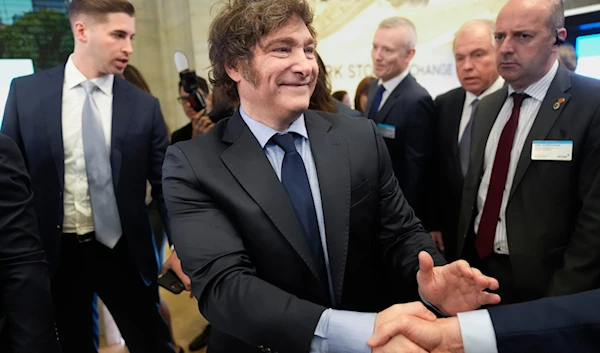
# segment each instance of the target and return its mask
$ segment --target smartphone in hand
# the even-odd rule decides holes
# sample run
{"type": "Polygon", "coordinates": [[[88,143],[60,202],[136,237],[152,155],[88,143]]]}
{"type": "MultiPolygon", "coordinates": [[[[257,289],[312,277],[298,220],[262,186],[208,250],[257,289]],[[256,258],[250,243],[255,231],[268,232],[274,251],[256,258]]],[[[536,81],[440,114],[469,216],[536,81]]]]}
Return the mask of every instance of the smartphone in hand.
{"type": "Polygon", "coordinates": [[[179,294],[185,290],[185,286],[175,273],[174,271],[170,270],[159,277],[157,281],[160,286],[175,294],[179,294]]]}

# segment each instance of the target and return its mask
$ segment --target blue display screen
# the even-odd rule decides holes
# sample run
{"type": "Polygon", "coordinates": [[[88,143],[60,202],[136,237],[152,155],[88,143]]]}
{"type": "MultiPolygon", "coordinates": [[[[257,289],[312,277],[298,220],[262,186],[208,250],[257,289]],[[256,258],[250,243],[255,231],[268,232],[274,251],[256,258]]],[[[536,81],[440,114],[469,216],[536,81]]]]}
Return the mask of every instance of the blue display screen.
{"type": "Polygon", "coordinates": [[[600,34],[594,34],[592,35],[579,36],[576,40],[576,50],[578,58],[578,64],[575,72],[582,75],[598,79],[600,79],[600,34]]]}

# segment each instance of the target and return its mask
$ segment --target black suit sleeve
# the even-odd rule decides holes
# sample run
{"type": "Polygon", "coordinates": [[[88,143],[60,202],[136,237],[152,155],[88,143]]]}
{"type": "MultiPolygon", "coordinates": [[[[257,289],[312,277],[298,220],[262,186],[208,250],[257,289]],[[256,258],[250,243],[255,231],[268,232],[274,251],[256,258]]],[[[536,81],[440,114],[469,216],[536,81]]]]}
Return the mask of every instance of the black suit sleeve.
{"type": "Polygon", "coordinates": [[[1,128],[1,132],[12,139],[18,146],[21,151],[23,151],[23,143],[20,131],[18,110],[17,107],[17,80],[13,80],[10,89],[9,93],[5,107],[4,115],[1,128]]]}
{"type": "Polygon", "coordinates": [[[155,104],[153,117],[151,141],[148,166],[149,166],[148,174],[148,179],[152,187],[152,198],[162,219],[165,231],[171,244],[171,230],[169,218],[163,195],[162,180],[162,167],[167,146],[169,145],[168,134],[158,100],[154,99],[155,104]]]}
{"type": "Polygon", "coordinates": [[[169,146],[164,165],[164,192],[171,218],[173,239],[185,273],[191,278],[193,292],[198,301],[200,311],[214,326],[254,346],[268,346],[275,351],[295,353],[308,353],[315,329],[324,307],[299,298],[259,278],[240,235],[224,210],[211,198],[209,190],[199,182],[185,154],[176,146],[169,146]]]}
{"type": "Polygon", "coordinates": [[[429,95],[421,97],[410,106],[410,111],[407,112],[407,126],[405,130],[405,158],[406,162],[403,170],[399,172],[400,183],[408,201],[413,207],[426,226],[428,226],[428,215],[430,214],[428,198],[430,188],[432,184],[432,169],[434,161],[435,116],[435,111],[433,101],[429,95]]]}
{"type": "Polygon", "coordinates": [[[420,221],[416,216],[403,193],[394,174],[390,157],[383,139],[377,131],[375,124],[371,121],[372,128],[376,138],[379,162],[379,177],[378,186],[380,197],[381,230],[380,235],[380,241],[383,251],[384,261],[409,283],[415,282],[416,274],[419,270],[418,253],[425,250],[432,255],[436,266],[446,265],[446,261],[439,252],[431,237],[423,227],[420,221]]]}
{"type": "Polygon", "coordinates": [[[600,318],[597,314],[598,303],[600,302],[600,289],[567,296],[547,298],[534,301],[506,306],[488,308],[493,323],[499,353],[530,352],[562,353],[579,352],[598,352],[597,338],[600,333],[600,318]]]}
{"type": "Polygon", "coordinates": [[[578,192],[578,199],[582,201],[582,206],[577,216],[573,232],[571,236],[564,255],[564,265],[558,270],[554,274],[549,287],[548,294],[552,296],[569,294],[600,287],[600,243],[600,109],[598,109],[589,128],[585,145],[582,151],[584,155],[580,169],[578,192]]]}
{"type": "Polygon", "coordinates": [[[9,138],[0,134],[0,207],[0,313],[4,314],[4,329],[1,337],[4,342],[0,342],[0,348],[5,347],[11,353],[29,353],[33,352],[54,353],[60,351],[55,333],[48,267],[38,232],[36,218],[32,203],[33,194],[30,189],[30,183],[21,154],[14,142],[9,138]]]}

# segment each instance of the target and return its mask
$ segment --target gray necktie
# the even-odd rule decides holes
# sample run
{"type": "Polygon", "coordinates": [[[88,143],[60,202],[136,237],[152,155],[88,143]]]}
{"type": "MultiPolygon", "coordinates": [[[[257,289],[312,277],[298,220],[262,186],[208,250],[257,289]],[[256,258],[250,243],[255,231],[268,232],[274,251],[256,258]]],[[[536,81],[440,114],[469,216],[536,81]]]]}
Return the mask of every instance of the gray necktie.
{"type": "Polygon", "coordinates": [[[96,239],[101,243],[112,249],[116,245],[122,234],[120,219],[113,184],[109,150],[106,144],[99,111],[92,97],[92,92],[98,88],[95,83],[88,81],[80,83],[86,93],[82,117],[82,126],[83,144],[90,199],[96,239]]]}
{"type": "Polygon", "coordinates": [[[479,99],[476,98],[471,104],[471,111],[470,118],[466,126],[459,144],[459,154],[461,169],[463,176],[465,176],[467,172],[469,164],[470,153],[471,137],[473,120],[477,107],[479,103],[479,99]]]}

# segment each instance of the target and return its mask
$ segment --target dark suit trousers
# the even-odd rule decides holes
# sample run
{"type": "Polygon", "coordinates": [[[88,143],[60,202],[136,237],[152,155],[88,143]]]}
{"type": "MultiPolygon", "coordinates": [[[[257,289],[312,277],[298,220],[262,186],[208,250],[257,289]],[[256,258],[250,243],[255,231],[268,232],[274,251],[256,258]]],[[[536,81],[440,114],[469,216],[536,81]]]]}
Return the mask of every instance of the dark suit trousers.
{"type": "Polygon", "coordinates": [[[101,298],[110,311],[131,353],[174,353],[170,343],[171,339],[168,327],[158,311],[159,301],[158,287],[156,282],[146,285],[130,257],[127,240],[123,236],[114,248],[110,249],[94,240],[80,244],[73,235],[63,235],[61,246],[60,261],[57,271],[52,281],[52,287],[56,321],[60,340],[64,353],[96,353],[98,344],[97,331],[97,317],[95,307],[96,294],[101,298]]]}

